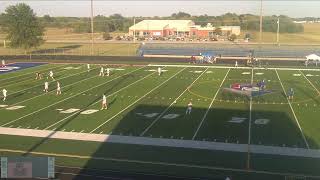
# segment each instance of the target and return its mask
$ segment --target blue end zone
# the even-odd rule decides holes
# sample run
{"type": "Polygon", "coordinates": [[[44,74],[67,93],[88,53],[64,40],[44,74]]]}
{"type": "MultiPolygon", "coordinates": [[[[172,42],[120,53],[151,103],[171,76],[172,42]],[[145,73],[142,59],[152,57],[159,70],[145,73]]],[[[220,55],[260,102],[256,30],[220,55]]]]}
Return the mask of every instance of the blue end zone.
{"type": "Polygon", "coordinates": [[[14,64],[9,64],[5,66],[7,67],[0,67],[0,74],[9,73],[7,72],[12,72],[25,69],[28,68],[29,68],[42,65],[48,63],[12,63],[14,64]]]}

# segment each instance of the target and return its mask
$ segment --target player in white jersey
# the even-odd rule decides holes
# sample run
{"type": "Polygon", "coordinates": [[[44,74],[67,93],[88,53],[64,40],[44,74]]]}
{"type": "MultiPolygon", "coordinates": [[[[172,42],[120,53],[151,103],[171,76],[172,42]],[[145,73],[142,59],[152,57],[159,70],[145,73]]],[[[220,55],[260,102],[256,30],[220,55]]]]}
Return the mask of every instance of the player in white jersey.
{"type": "Polygon", "coordinates": [[[238,65],[238,61],[235,61],[235,66],[237,69],[238,65]]]}
{"type": "Polygon", "coordinates": [[[43,91],[47,93],[48,91],[49,83],[46,81],[44,84],[44,90],[43,91]]]}
{"type": "Polygon", "coordinates": [[[161,73],[161,67],[158,67],[158,74],[160,77],[161,73]]]}
{"type": "Polygon", "coordinates": [[[110,74],[110,68],[108,68],[106,69],[107,73],[107,76],[111,75],[110,74]]]}
{"type": "Polygon", "coordinates": [[[57,81],[57,90],[56,95],[61,95],[61,91],[60,82],[57,81]]]}
{"type": "Polygon", "coordinates": [[[3,94],[3,101],[5,101],[7,96],[7,90],[5,89],[2,90],[3,94]]]}
{"type": "Polygon", "coordinates": [[[192,102],[190,101],[187,106],[186,115],[190,115],[192,110],[192,102]]]}
{"type": "Polygon", "coordinates": [[[87,72],[90,72],[90,64],[87,64],[87,72]]]}
{"type": "Polygon", "coordinates": [[[3,58],[2,63],[2,67],[6,67],[5,60],[3,58]]]}
{"type": "Polygon", "coordinates": [[[101,65],[101,67],[100,71],[99,76],[104,76],[104,69],[101,65]]]}
{"type": "Polygon", "coordinates": [[[106,109],[108,109],[107,104],[107,100],[105,95],[103,93],[102,101],[102,105],[101,110],[106,109]]]}
{"type": "Polygon", "coordinates": [[[53,80],[55,80],[54,77],[53,71],[50,71],[49,73],[49,77],[53,80]]]}
{"type": "Polygon", "coordinates": [[[36,81],[38,79],[42,79],[42,74],[40,72],[36,72],[36,81]]]}

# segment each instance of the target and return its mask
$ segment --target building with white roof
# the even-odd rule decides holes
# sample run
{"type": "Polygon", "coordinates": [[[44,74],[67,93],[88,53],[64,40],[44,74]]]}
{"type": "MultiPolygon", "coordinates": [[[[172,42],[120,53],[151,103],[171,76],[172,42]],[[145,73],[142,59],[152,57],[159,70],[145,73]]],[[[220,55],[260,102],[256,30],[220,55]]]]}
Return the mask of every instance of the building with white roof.
{"type": "MultiPolygon", "coordinates": [[[[189,36],[198,37],[209,37],[213,35],[216,28],[209,23],[204,27],[199,26],[201,25],[197,25],[191,20],[144,20],[134,25],[129,28],[129,34],[131,37],[135,33],[136,36],[163,37],[168,37],[172,36],[181,37],[191,37],[189,36]]],[[[232,35],[230,34],[240,35],[240,26],[223,26],[219,27],[224,35],[232,35]]]]}

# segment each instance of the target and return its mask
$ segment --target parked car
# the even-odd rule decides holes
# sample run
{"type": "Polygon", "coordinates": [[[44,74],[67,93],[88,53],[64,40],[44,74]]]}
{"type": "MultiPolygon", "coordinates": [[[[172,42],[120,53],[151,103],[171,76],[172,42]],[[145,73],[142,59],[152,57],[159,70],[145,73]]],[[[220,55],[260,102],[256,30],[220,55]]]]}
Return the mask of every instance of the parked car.
{"type": "Polygon", "coordinates": [[[119,36],[117,36],[116,35],[115,40],[121,40],[123,39],[119,36]]]}

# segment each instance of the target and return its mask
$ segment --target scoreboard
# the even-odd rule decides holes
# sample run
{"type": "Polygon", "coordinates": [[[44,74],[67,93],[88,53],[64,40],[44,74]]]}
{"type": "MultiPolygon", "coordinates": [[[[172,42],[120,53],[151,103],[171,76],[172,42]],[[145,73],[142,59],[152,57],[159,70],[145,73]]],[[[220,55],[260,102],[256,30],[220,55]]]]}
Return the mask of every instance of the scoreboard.
{"type": "Polygon", "coordinates": [[[54,178],[54,174],[55,170],[54,169],[55,161],[54,157],[1,157],[1,178],[54,178]]]}

